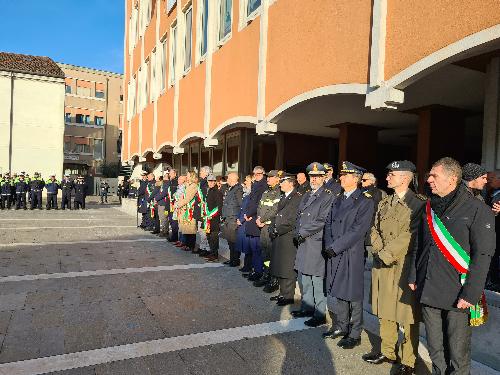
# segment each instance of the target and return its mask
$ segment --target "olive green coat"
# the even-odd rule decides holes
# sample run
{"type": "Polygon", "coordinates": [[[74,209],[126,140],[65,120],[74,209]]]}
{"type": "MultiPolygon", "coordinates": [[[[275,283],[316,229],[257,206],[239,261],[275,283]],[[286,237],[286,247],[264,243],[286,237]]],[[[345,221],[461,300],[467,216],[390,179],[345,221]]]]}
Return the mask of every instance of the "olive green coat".
{"type": "Polygon", "coordinates": [[[178,219],[180,230],[183,234],[197,234],[197,225],[196,220],[193,215],[188,212],[186,216],[186,211],[188,211],[189,204],[196,195],[198,190],[198,185],[195,183],[191,183],[186,186],[186,190],[183,198],[176,202],[176,206],[179,208],[178,213],[178,219]]]}
{"type": "Polygon", "coordinates": [[[412,252],[418,221],[424,208],[425,201],[410,190],[408,190],[403,199],[399,199],[397,203],[393,204],[393,195],[389,195],[380,201],[371,232],[371,240],[374,258],[372,272],[371,299],[373,313],[380,318],[400,323],[414,323],[421,319],[414,292],[408,286],[408,276],[411,264],[412,252]]]}

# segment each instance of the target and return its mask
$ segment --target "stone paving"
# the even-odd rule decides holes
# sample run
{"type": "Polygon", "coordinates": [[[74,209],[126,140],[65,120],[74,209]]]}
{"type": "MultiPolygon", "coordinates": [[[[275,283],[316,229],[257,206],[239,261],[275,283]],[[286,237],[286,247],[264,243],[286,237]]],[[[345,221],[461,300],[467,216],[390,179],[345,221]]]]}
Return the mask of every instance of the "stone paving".
{"type": "MultiPolygon", "coordinates": [[[[390,365],[370,366],[359,357],[380,342],[374,334],[364,332],[361,346],[348,351],[338,348],[335,341],[322,339],[321,334],[327,327],[305,330],[299,321],[300,329],[276,333],[271,330],[250,338],[236,334],[240,327],[259,327],[264,323],[292,320],[290,311],[299,305],[280,308],[270,301],[268,296],[245,280],[235,268],[222,267],[177,269],[153,272],[140,272],[145,267],[205,264],[201,258],[184,252],[135,227],[135,219],[110,206],[91,205],[86,211],[0,211],[0,373],[9,375],[49,373],[62,375],[93,374],[324,374],[390,374],[390,365]],[[58,278],[11,281],[2,278],[11,276],[52,274],[69,273],[58,278]],[[128,348],[123,357],[117,357],[116,350],[127,344],[147,345],[150,340],[158,340],[145,351],[128,348]],[[223,340],[212,344],[196,337],[205,332],[210,339],[214,331],[225,332],[223,340]],[[85,271],[126,269],[133,269],[125,274],[86,275],[85,271]],[[102,349],[94,358],[105,358],[91,365],[93,356],[77,353],[102,349]],[[183,346],[178,343],[183,340],[188,343],[183,346]],[[71,272],[80,272],[76,278],[71,272]],[[64,357],[76,353],[76,357],[64,357]]],[[[429,365],[420,360],[418,374],[429,374],[429,365]]]]}

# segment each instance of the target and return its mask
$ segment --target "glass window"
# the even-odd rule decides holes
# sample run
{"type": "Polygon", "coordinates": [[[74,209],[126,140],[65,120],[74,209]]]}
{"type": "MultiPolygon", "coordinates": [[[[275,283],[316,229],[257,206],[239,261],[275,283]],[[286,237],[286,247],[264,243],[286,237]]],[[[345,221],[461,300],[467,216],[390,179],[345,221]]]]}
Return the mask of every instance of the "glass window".
{"type": "Polygon", "coordinates": [[[72,90],[70,85],[65,85],[65,91],[67,94],[71,94],[72,90]]]}
{"type": "Polygon", "coordinates": [[[105,96],[104,91],[98,90],[96,90],[95,95],[96,98],[104,98],[105,96]]]}
{"type": "Polygon", "coordinates": [[[208,0],[203,0],[203,4],[202,23],[202,28],[201,49],[201,56],[205,55],[207,51],[208,35],[208,27],[209,7],[208,9],[209,4],[208,0]]]}
{"type": "Polygon", "coordinates": [[[205,148],[202,142],[201,147],[200,165],[201,167],[206,166],[211,166],[210,153],[210,148],[205,148]]]}
{"type": "Polygon", "coordinates": [[[87,124],[91,124],[91,122],[90,115],[84,115],[84,123],[87,124]]]}
{"type": "Polygon", "coordinates": [[[69,142],[64,142],[64,152],[69,152],[71,147],[71,143],[69,142]]]}
{"type": "Polygon", "coordinates": [[[212,150],[213,165],[212,166],[214,175],[223,175],[223,158],[224,142],[223,138],[219,140],[219,144],[215,147],[212,150]]]}
{"type": "Polygon", "coordinates": [[[221,0],[220,17],[220,21],[219,40],[223,39],[231,32],[232,24],[232,0],[221,0]]]}
{"type": "Polygon", "coordinates": [[[175,70],[176,64],[176,57],[177,35],[177,25],[172,26],[171,35],[171,44],[170,65],[170,79],[169,81],[171,85],[173,85],[175,81],[176,74],[175,70]]]}
{"type": "Polygon", "coordinates": [[[157,56],[156,51],[153,51],[151,57],[151,77],[150,88],[151,86],[150,92],[151,90],[150,96],[150,100],[151,102],[157,99],[157,94],[156,73],[156,67],[157,59],[156,61],[157,56]]]}
{"type": "Polygon", "coordinates": [[[189,8],[186,13],[185,15],[186,19],[186,27],[185,42],[184,44],[185,50],[184,71],[188,70],[191,66],[192,36],[192,8],[189,8]]]}
{"type": "Polygon", "coordinates": [[[86,144],[76,144],[75,147],[75,152],[80,153],[90,153],[90,146],[86,144]]]}
{"type": "Polygon", "coordinates": [[[102,126],[104,124],[103,121],[103,117],[96,116],[95,119],[95,125],[102,126]]]}
{"type": "Polygon", "coordinates": [[[181,160],[181,164],[180,173],[185,175],[189,168],[188,163],[188,157],[189,157],[188,153],[183,153],[185,154],[180,154],[181,160]]]}
{"type": "Polygon", "coordinates": [[[233,172],[238,172],[239,158],[240,135],[238,130],[238,132],[231,133],[226,135],[226,166],[225,170],[226,174],[233,172]]]}
{"type": "Polygon", "coordinates": [[[94,159],[100,160],[103,159],[103,140],[101,139],[94,139],[94,151],[93,156],[94,154],[94,159]]]}
{"type": "Polygon", "coordinates": [[[65,113],[65,122],[67,123],[71,123],[71,113],[65,113]]]}
{"type": "Polygon", "coordinates": [[[254,11],[258,9],[261,4],[261,0],[248,0],[247,13],[247,15],[251,15],[254,11]]]}
{"type": "Polygon", "coordinates": [[[80,114],[76,114],[75,118],[75,122],[81,124],[85,123],[84,122],[84,115],[80,114]]]}
{"type": "Polygon", "coordinates": [[[165,39],[162,43],[161,65],[161,73],[160,82],[161,80],[160,86],[162,91],[165,90],[166,86],[166,82],[167,64],[167,40],[165,39]]]}
{"type": "Polygon", "coordinates": [[[190,170],[197,172],[199,171],[199,165],[200,159],[199,161],[200,152],[199,154],[200,148],[200,143],[197,142],[190,145],[190,156],[191,154],[190,163],[190,170]]]}
{"type": "Polygon", "coordinates": [[[168,13],[173,9],[177,2],[176,0],[167,0],[167,13],[168,13]]]}

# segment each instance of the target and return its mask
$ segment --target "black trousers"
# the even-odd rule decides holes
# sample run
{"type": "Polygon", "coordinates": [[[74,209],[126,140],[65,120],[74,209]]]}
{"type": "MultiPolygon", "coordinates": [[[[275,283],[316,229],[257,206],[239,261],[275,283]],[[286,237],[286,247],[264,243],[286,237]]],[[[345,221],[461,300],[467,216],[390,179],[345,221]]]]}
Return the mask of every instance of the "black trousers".
{"type": "Polygon", "coordinates": [[[0,202],[0,207],[2,210],[6,208],[8,209],[12,208],[11,207],[10,195],[1,195],[0,202]]]}
{"type": "Polygon", "coordinates": [[[79,199],[75,199],[74,202],[74,209],[77,210],[81,208],[82,209],[86,208],[85,207],[85,205],[84,200],[79,199]]]}
{"type": "Polygon", "coordinates": [[[101,196],[101,203],[108,202],[107,200],[108,194],[106,193],[102,193],[101,196]]]}
{"type": "MultiPolygon", "coordinates": [[[[359,339],[361,335],[363,323],[363,301],[348,301],[337,298],[334,303],[332,311],[334,315],[334,323],[336,327],[347,334],[349,338],[359,339]]],[[[329,305],[328,303],[330,310],[330,302],[329,305]]]]}
{"type": "Polygon", "coordinates": [[[62,202],[61,202],[63,211],[66,207],[67,206],[71,211],[71,192],[63,191],[62,194],[62,202]]]}
{"type": "Polygon", "coordinates": [[[240,263],[240,258],[241,254],[240,252],[236,250],[236,243],[234,242],[228,242],[230,253],[230,262],[235,263],[240,263]]]}
{"type": "Polygon", "coordinates": [[[21,209],[19,208],[27,209],[26,202],[26,193],[16,193],[16,209],[21,209]]]}
{"type": "Polygon", "coordinates": [[[30,209],[39,208],[37,209],[42,209],[42,191],[40,190],[34,190],[31,192],[31,196],[30,209]]]}
{"type": "Polygon", "coordinates": [[[461,312],[444,310],[424,305],[422,308],[423,319],[426,330],[429,354],[432,361],[432,375],[466,375],[470,374],[471,366],[471,338],[472,330],[469,324],[469,316],[465,311],[461,312]]]}
{"type": "Polygon", "coordinates": [[[49,210],[52,208],[58,209],[57,202],[57,195],[55,194],[48,193],[47,196],[47,200],[46,209],[49,210]]]}
{"type": "Polygon", "coordinates": [[[210,250],[210,252],[214,254],[214,255],[218,255],[219,245],[219,232],[218,230],[216,231],[212,231],[206,235],[210,250]]]}
{"type": "Polygon", "coordinates": [[[296,277],[292,279],[290,278],[278,278],[280,294],[282,296],[286,299],[293,299],[295,294],[296,281],[296,277]]]}
{"type": "Polygon", "coordinates": [[[195,247],[196,243],[196,234],[184,234],[185,241],[185,245],[191,249],[192,251],[195,247]]]}

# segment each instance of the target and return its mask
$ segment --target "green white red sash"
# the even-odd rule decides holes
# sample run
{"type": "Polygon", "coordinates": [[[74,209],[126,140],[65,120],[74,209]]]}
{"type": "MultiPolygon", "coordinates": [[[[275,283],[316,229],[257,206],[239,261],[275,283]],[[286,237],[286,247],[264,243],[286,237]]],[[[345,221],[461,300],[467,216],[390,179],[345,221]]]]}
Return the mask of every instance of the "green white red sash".
{"type": "MultiPolygon", "coordinates": [[[[154,218],[155,206],[153,201],[151,201],[150,203],[149,201],[150,214],[151,218],[154,218]]],[[[148,198],[150,197],[153,191],[153,186],[150,184],[148,184],[146,188],[148,193],[148,198]]]]}
{"type": "Polygon", "coordinates": [[[218,207],[217,205],[214,209],[207,212],[205,213],[207,214],[203,216],[204,228],[206,233],[210,233],[211,231],[211,220],[219,214],[218,207]]]}
{"type": "MultiPolygon", "coordinates": [[[[460,274],[460,278],[462,285],[464,284],[469,270],[470,260],[470,256],[456,241],[430,206],[430,201],[428,201],[426,207],[426,213],[428,226],[434,241],[443,255],[456,270],[460,274]]],[[[486,322],[488,315],[486,300],[484,292],[483,291],[480,301],[475,305],[470,308],[470,325],[474,326],[478,326],[486,322]]]]}

